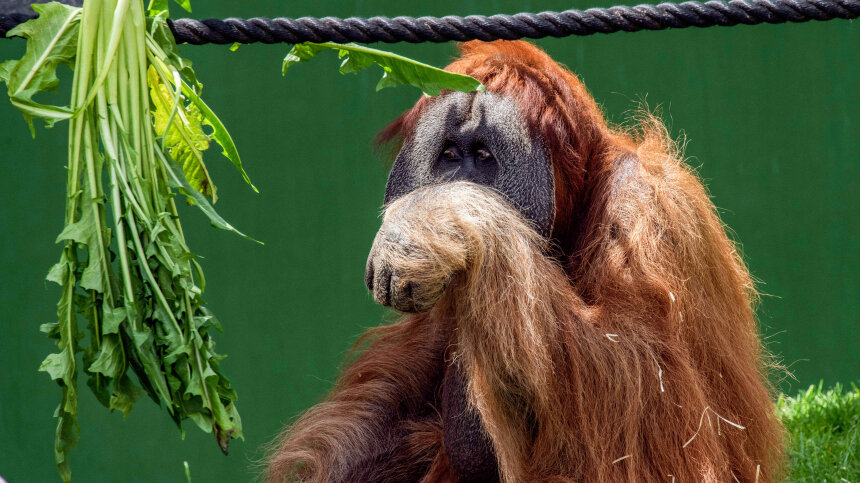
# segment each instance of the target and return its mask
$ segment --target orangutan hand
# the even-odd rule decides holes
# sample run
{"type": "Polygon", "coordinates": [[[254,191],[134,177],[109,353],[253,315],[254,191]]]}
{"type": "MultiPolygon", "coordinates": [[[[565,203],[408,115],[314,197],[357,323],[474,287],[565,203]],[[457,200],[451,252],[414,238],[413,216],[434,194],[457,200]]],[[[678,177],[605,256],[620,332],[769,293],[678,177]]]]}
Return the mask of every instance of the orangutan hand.
{"type": "MultiPolygon", "coordinates": [[[[376,236],[367,261],[365,279],[366,284],[377,302],[404,312],[426,312],[441,298],[447,285],[456,273],[466,268],[467,255],[471,248],[464,233],[474,229],[461,208],[465,203],[451,185],[416,190],[396,200],[386,208],[382,225],[376,236]]],[[[454,187],[465,184],[455,182],[454,187]]]]}
{"type": "Polygon", "coordinates": [[[432,253],[422,253],[421,247],[410,241],[409,237],[395,223],[383,223],[376,236],[367,261],[365,277],[365,282],[377,302],[403,312],[426,312],[441,298],[451,274],[432,266],[432,253]]]}

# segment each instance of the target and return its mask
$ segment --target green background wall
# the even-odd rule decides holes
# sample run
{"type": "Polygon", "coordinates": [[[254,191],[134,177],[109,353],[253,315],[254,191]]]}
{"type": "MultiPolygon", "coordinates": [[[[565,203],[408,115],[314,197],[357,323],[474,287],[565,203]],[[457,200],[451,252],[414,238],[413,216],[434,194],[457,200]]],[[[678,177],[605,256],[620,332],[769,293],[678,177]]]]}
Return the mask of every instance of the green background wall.
{"type": "MultiPolygon", "coordinates": [[[[246,440],[232,443],[229,457],[221,456],[212,437],[189,425],[184,443],[166,415],[149,400],[142,400],[127,420],[107,412],[85,388],[80,405],[81,442],[71,456],[75,481],[184,481],[182,462],[188,460],[194,481],[250,481],[262,447],[286,422],[326,394],[346,350],[363,329],[394,317],[373,303],[362,282],[365,258],[376,229],[386,175],[385,163],[372,151],[373,134],[418,98],[408,87],[373,93],[378,73],[340,77],[332,54],[280,76],[280,63],[287,45],[247,45],[232,53],[224,46],[183,46],[205,85],[204,96],[230,128],[259,196],[247,188],[226,161],[213,155],[208,163],[220,190],[219,211],[242,230],[267,243],[262,247],[212,228],[195,210],[186,210],[184,220],[192,249],[206,258],[207,300],[226,328],[217,338],[219,351],[230,355],[222,366],[239,391],[246,440]]],[[[748,263],[767,295],[758,314],[772,349],[781,355],[799,381],[781,381],[781,387],[792,392],[811,383],[857,380],[860,375],[858,316],[858,226],[860,143],[860,25],[840,20],[825,23],[684,30],[545,40],[535,42],[579,74],[611,119],[620,123],[640,99],[660,107],[674,135],[686,134],[691,163],[700,167],[723,218],[741,240],[748,263]]],[[[42,280],[61,250],[53,241],[62,226],[66,129],[38,130],[34,141],[18,112],[0,98],[0,227],[0,474],[10,482],[58,480],[53,463],[54,410],[61,392],[37,366],[53,348],[37,327],[53,319],[58,288],[42,280]]],[[[194,17],[429,15],[491,13],[608,6],[614,2],[436,0],[432,2],[372,1],[195,1],[194,17]]],[[[455,55],[454,44],[397,45],[388,48],[439,66],[455,55]]],[[[0,40],[0,60],[21,56],[23,40],[0,40]]]]}

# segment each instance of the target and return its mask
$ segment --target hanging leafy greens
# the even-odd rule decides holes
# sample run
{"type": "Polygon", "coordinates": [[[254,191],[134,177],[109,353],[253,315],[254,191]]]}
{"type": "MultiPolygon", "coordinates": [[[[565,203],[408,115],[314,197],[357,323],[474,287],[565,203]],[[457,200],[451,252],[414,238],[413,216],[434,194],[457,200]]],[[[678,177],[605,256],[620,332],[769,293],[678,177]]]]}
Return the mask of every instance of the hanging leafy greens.
{"type": "MultiPolygon", "coordinates": [[[[218,365],[225,356],[216,354],[211,329],[222,330],[219,323],[203,304],[204,277],[202,269],[186,243],[175,202],[177,192],[202,211],[215,227],[246,237],[213,210],[217,190],[203,159],[213,141],[251,187],[257,192],[244,170],[236,146],[222,122],[200,97],[201,88],[188,61],[180,57],[175,41],[166,23],[168,0],[151,0],[145,12],[142,0],[88,0],[81,9],[53,2],[32,5],[39,17],[16,27],[7,34],[28,39],[24,57],[0,64],[0,80],[6,83],[10,100],[22,113],[34,136],[33,119],[42,119],[49,128],[59,121],[69,120],[69,140],[65,226],[56,241],[64,245],[59,262],[51,268],[46,278],[62,287],[56,322],[43,324],[40,329],[56,342],[59,352],[48,355],[40,366],[62,389],[55,443],[55,458],[63,481],[72,478],[67,456],[79,440],[77,377],[77,353],[83,352],[81,369],[100,404],[127,415],[143,394],[164,406],[181,431],[186,418],[213,435],[226,454],[230,438],[242,438],[242,425],[235,403],[237,396],[218,365]],[[57,88],[56,70],[61,63],[75,70],[69,106],[44,105],[32,99],[35,94],[57,88]],[[78,320],[86,320],[86,331],[79,331],[78,320]]],[[[482,84],[470,77],[452,73],[387,52],[350,44],[295,44],[283,64],[284,73],[291,64],[308,61],[324,49],[335,49],[343,60],[340,73],[355,73],[375,63],[385,70],[376,90],[396,85],[414,85],[428,95],[437,95],[444,89],[463,91],[483,90],[482,84]]],[[[189,12],[190,0],[173,0],[189,12]]]]}
{"type": "Polygon", "coordinates": [[[428,96],[435,96],[440,94],[442,90],[451,90],[469,92],[484,89],[480,82],[469,76],[450,72],[392,53],[362,46],[352,43],[344,44],[307,42],[294,45],[283,61],[282,74],[286,74],[287,70],[294,64],[309,61],[322,51],[330,49],[338,51],[338,56],[343,59],[339,69],[340,74],[355,73],[375,64],[383,68],[383,76],[376,86],[376,90],[399,85],[411,85],[420,89],[428,96]]]}
{"type": "Polygon", "coordinates": [[[48,127],[61,120],[70,120],[65,227],[56,240],[64,246],[59,262],[50,269],[47,279],[62,286],[57,322],[42,325],[42,330],[57,341],[59,352],[48,355],[41,367],[62,387],[62,400],[55,414],[58,420],[54,453],[61,477],[67,482],[71,476],[67,455],[79,438],[76,354],[80,351],[88,385],[102,404],[127,415],[143,394],[164,405],[178,427],[188,417],[207,433],[212,431],[225,454],[230,438],[242,437],[242,427],[235,403],[237,395],[218,367],[224,356],[216,354],[211,332],[221,326],[203,304],[204,273],[186,244],[174,199],[178,191],[210,218],[214,226],[241,234],[216,213],[206,196],[216,201],[216,190],[202,157],[213,140],[248,182],[234,143],[219,119],[199,96],[200,87],[187,61],[181,58],[165,21],[167,1],[150,3],[150,13],[160,15],[146,21],[141,0],[91,0],[81,9],[53,3],[32,6],[40,16],[8,32],[28,39],[24,57],[0,64],[0,79],[6,83],[12,103],[20,109],[31,127],[33,118],[44,119],[48,127]],[[57,87],[56,69],[61,63],[75,68],[70,106],[51,106],[34,102],[33,95],[57,87]],[[87,322],[87,341],[78,326],[79,316],[87,322]],[[207,135],[204,124],[215,130],[207,135]]]}

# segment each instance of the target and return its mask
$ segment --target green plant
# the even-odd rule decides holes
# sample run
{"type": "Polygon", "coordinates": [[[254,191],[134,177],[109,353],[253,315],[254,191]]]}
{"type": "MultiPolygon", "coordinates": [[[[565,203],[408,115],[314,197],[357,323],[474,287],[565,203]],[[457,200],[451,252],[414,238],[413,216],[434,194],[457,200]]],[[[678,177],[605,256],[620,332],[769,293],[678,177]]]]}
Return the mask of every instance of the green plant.
{"type": "Polygon", "coordinates": [[[399,85],[409,85],[419,88],[427,96],[434,96],[440,94],[442,90],[452,90],[466,92],[483,91],[484,87],[480,82],[469,76],[450,72],[392,53],[354,44],[318,43],[307,42],[293,46],[283,61],[282,74],[286,74],[288,68],[294,64],[308,61],[324,50],[336,50],[342,61],[339,68],[341,74],[356,73],[374,64],[383,68],[383,75],[377,84],[376,90],[399,85]]]}
{"type": "Polygon", "coordinates": [[[203,304],[205,281],[200,265],[186,243],[174,199],[178,191],[202,210],[215,226],[244,236],[216,213],[206,196],[216,199],[216,190],[203,161],[203,153],[214,140],[250,185],[231,137],[215,114],[200,98],[200,88],[188,61],[181,58],[165,21],[166,2],[149,8],[154,17],[147,20],[141,0],[88,0],[82,10],[55,3],[34,6],[40,18],[18,26],[10,34],[28,38],[26,55],[0,65],[0,79],[6,82],[11,102],[21,110],[33,131],[33,118],[43,118],[49,127],[59,120],[70,120],[65,227],[56,240],[64,245],[60,261],[50,269],[47,279],[62,286],[56,322],[42,325],[42,330],[57,342],[59,352],[48,355],[41,366],[62,388],[62,400],[55,414],[58,419],[54,454],[63,480],[71,479],[67,456],[79,438],[76,353],[83,351],[83,369],[89,386],[104,406],[127,414],[144,393],[164,406],[181,431],[183,419],[190,418],[202,429],[213,433],[225,453],[230,438],[242,437],[241,421],[235,403],[237,395],[218,367],[224,356],[217,354],[210,331],[221,326],[203,304]],[[34,94],[57,87],[56,69],[60,63],[75,68],[70,105],[52,106],[35,102],[34,94]],[[78,326],[78,315],[87,320],[88,344],[78,326]],[[128,372],[136,374],[137,385],[128,372]]]}
{"type": "MultiPolygon", "coordinates": [[[[177,192],[206,215],[214,226],[248,238],[225,220],[212,208],[218,193],[202,158],[212,142],[219,144],[224,155],[256,192],[244,170],[233,140],[218,117],[200,97],[201,87],[188,61],[182,58],[166,23],[168,0],[151,0],[145,12],[141,0],[88,0],[82,9],[54,3],[33,6],[40,18],[19,25],[7,34],[28,39],[24,57],[0,63],[0,79],[7,84],[10,101],[21,111],[35,136],[33,119],[42,119],[48,128],[60,121],[70,121],[65,226],[56,241],[64,243],[60,261],[50,269],[47,279],[61,286],[56,322],[42,325],[41,330],[56,341],[59,352],[48,355],[41,366],[62,388],[62,398],[56,412],[55,458],[63,481],[72,478],[67,456],[79,440],[77,352],[81,352],[87,384],[104,406],[127,414],[144,393],[166,409],[181,431],[184,419],[190,419],[205,431],[212,432],[225,454],[231,438],[242,438],[242,425],[235,403],[238,396],[218,366],[225,356],[216,353],[210,329],[222,330],[219,323],[203,304],[205,281],[202,269],[186,243],[175,202],[177,192]],[[34,95],[58,87],[56,72],[61,63],[75,70],[69,106],[43,104],[33,100],[34,95]],[[78,330],[79,315],[87,322],[86,331],[78,330]]],[[[284,63],[284,72],[291,63],[307,61],[323,49],[336,49],[344,59],[340,73],[354,73],[376,63],[386,71],[377,89],[399,84],[414,85],[430,96],[444,89],[472,91],[483,87],[474,78],[451,73],[390,53],[353,45],[307,43],[294,46],[284,63]]],[[[174,0],[189,12],[190,0],[174,0]]]]}
{"type": "Polygon", "coordinates": [[[860,481],[860,390],[854,383],[848,391],[839,383],[827,390],[823,390],[823,384],[819,383],[794,397],[782,396],[777,403],[777,411],[790,435],[789,455],[790,461],[789,482],[821,482],[860,481]]]}

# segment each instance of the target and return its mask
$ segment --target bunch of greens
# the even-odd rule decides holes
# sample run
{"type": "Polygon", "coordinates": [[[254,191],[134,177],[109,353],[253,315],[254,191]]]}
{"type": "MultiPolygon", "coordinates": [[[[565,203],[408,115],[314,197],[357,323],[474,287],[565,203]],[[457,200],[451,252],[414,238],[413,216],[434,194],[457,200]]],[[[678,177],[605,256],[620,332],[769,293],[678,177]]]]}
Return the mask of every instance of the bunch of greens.
{"type": "Polygon", "coordinates": [[[203,153],[214,140],[247,181],[235,145],[219,119],[200,98],[200,87],[188,61],[180,57],[166,22],[166,0],[152,2],[148,20],[141,0],[88,0],[82,9],[54,3],[33,6],[40,16],[8,32],[28,39],[24,57],[0,64],[0,80],[6,82],[11,102],[20,109],[32,129],[33,118],[43,119],[49,127],[60,120],[69,120],[68,175],[65,226],[56,240],[64,245],[60,261],[50,269],[47,279],[61,286],[57,322],[44,324],[41,329],[56,341],[59,351],[48,356],[40,366],[62,387],[54,454],[63,480],[70,480],[68,454],[79,438],[77,415],[78,397],[76,353],[81,352],[88,385],[102,404],[127,414],[144,393],[163,406],[182,431],[182,421],[188,417],[202,429],[213,433],[225,453],[230,438],[242,437],[242,427],[235,403],[237,395],[218,367],[224,356],[216,354],[211,332],[221,326],[203,304],[204,273],[186,243],[174,199],[178,191],[208,216],[214,226],[243,235],[217,214],[206,196],[216,199],[216,190],[203,161],[203,153]],[[75,69],[69,106],[44,105],[33,100],[34,94],[57,87],[56,68],[63,63],[75,69]],[[78,316],[87,321],[87,341],[78,325],[78,316]]]}
{"type": "MultiPolygon", "coordinates": [[[[237,395],[218,367],[224,356],[215,353],[210,329],[222,330],[218,322],[203,305],[204,275],[186,243],[174,198],[179,193],[208,216],[214,226],[246,237],[218,215],[211,205],[217,200],[216,188],[203,161],[203,154],[214,140],[250,186],[234,143],[219,119],[200,98],[201,87],[188,61],[180,57],[167,23],[167,0],[151,0],[146,13],[141,0],[87,0],[82,9],[54,3],[32,5],[40,16],[7,33],[28,39],[25,56],[0,64],[0,79],[6,83],[11,103],[21,110],[34,136],[33,119],[43,119],[49,128],[59,121],[69,120],[68,176],[65,226],[56,241],[64,243],[60,261],[50,269],[47,279],[61,286],[56,322],[44,324],[41,329],[56,341],[59,352],[48,355],[41,367],[62,387],[62,399],[54,416],[58,418],[54,453],[62,479],[70,481],[68,454],[78,441],[77,352],[81,352],[87,384],[102,404],[127,415],[143,394],[163,405],[182,432],[182,421],[189,418],[205,431],[214,433],[220,447],[226,454],[229,439],[242,437],[241,422],[235,404],[237,395]],[[56,70],[61,63],[75,69],[71,100],[68,106],[47,105],[33,100],[34,94],[57,88],[56,70]],[[78,318],[87,321],[86,331],[79,331],[78,318]]],[[[478,81],[390,53],[352,44],[306,43],[294,46],[283,63],[283,72],[293,63],[308,61],[324,49],[336,49],[343,60],[340,73],[354,73],[376,63],[385,70],[376,90],[400,84],[417,86],[427,95],[437,95],[444,89],[469,92],[484,89],[478,81]]],[[[190,12],[189,0],[175,1],[190,12]]]]}

